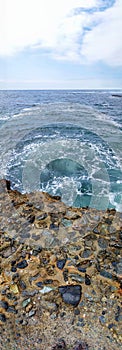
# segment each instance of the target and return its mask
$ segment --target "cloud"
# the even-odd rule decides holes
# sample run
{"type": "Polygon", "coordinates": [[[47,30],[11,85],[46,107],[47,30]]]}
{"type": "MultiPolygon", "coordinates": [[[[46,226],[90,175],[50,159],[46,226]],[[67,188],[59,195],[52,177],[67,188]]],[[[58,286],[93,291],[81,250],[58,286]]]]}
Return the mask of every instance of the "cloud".
{"type": "Polygon", "coordinates": [[[84,56],[89,63],[93,62],[102,61],[112,66],[122,66],[122,42],[121,37],[122,5],[122,1],[116,1],[115,5],[111,8],[108,9],[104,12],[100,13],[96,13],[91,19],[99,22],[95,27],[93,27],[91,31],[87,32],[83,39],[81,50],[81,55],[84,56]]]}
{"type": "Polygon", "coordinates": [[[111,65],[120,65],[122,61],[122,48],[120,36],[120,24],[122,13],[122,0],[112,1],[114,0],[30,0],[0,0],[0,56],[8,56],[13,55],[24,50],[33,49],[34,51],[39,50],[46,53],[56,59],[61,60],[66,60],[84,63],[93,63],[98,61],[102,61],[111,65]]]}

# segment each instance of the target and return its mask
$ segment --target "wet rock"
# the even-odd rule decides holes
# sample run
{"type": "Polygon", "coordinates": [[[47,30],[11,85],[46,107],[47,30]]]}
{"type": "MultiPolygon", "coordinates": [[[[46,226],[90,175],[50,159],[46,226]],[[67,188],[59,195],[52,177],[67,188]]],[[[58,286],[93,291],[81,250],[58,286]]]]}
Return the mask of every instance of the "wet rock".
{"type": "Polygon", "coordinates": [[[66,261],[66,259],[61,259],[57,261],[57,267],[62,270],[65,265],[66,261]]]}
{"type": "Polygon", "coordinates": [[[67,286],[63,286],[59,287],[59,291],[61,295],[64,302],[75,307],[79,304],[81,297],[82,289],[81,291],[81,286],[79,285],[69,285],[67,286]]]}
{"type": "Polygon", "coordinates": [[[25,260],[23,260],[17,264],[16,267],[22,269],[26,268],[28,265],[27,261],[25,260]]]}

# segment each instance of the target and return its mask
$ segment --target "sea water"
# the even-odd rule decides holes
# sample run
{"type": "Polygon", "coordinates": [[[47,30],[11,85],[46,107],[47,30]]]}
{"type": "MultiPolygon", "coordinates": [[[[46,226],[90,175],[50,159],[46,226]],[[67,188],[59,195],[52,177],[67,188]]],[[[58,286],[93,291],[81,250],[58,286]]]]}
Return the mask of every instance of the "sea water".
{"type": "Polygon", "coordinates": [[[95,91],[83,90],[30,90],[22,91],[0,91],[0,178],[6,178],[10,180],[13,188],[22,192],[45,191],[52,195],[60,196],[62,200],[69,206],[82,207],[87,206],[100,209],[114,208],[120,212],[122,209],[122,164],[121,160],[122,152],[122,97],[112,96],[121,93],[121,91],[99,90],[95,91]]]}

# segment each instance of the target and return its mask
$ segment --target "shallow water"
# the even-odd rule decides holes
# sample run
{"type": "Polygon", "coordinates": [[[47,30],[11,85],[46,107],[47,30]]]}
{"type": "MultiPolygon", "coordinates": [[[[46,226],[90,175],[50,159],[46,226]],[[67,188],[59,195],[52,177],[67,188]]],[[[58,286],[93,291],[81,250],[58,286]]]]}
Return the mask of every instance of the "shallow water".
{"type": "Polygon", "coordinates": [[[122,149],[121,109],[122,105],[122,98],[112,97],[112,91],[66,91],[0,91],[0,178],[6,177],[12,181],[12,187],[24,192],[30,192],[34,190],[42,190],[54,195],[60,195],[62,199],[67,205],[79,207],[86,206],[94,207],[98,209],[115,208],[120,212],[122,208],[122,165],[121,161],[122,149]]]}

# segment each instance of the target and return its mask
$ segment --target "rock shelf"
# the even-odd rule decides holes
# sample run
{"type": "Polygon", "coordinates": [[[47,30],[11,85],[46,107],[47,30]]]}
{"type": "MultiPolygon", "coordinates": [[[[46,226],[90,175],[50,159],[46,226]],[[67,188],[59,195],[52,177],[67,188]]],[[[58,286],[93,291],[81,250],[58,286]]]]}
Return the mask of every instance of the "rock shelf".
{"type": "Polygon", "coordinates": [[[117,350],[122,341],[121,334],[122,317],[121,310],[121,297],[122,259],[121,255],[122,241],[122,214],[113,209],[105,211],[99,211],[89,208],[71,208],[62,203],[59,197],[52,197],[45,193],[39,192],[24,194],[11,190],[10,181],[0,180],[0,187],[0,312],[0,323],[1,327],[0,344],[2,350],[24,350],[30,349],[51,350],[65,349],[80,350],[84,349],[93,350],[117,350]]]}

